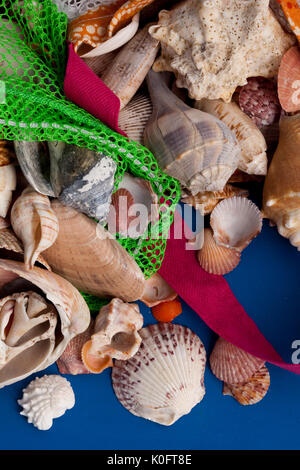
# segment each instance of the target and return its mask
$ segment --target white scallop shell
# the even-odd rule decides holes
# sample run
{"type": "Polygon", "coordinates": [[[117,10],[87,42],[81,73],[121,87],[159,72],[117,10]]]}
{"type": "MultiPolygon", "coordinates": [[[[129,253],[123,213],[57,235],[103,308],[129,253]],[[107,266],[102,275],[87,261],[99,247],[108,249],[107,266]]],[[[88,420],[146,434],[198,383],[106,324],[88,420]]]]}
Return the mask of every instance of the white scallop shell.
{"type": "Polygon", "coordinates": [[[206,353],[203,345],[199,337],[189,329],[183,326],[170,323],[158,323],[142,329],[140,333],[143,340],[140,348],[136,355],[127,361],[116,361],[112,373],[113,388],[121,404],[134,415],[165,425],[171,425],[182,416],[189,413],[193,407],[201,401],[205,393],[204,380],[204,374],[206,359],[206,353]]]}
{"type": "Polygon", "coordinates": [[[53,423],[53,419],[62,416],[67,409],[71,409],[75,403],[75,398],[73,390],[68,380],[61,376],[57,375],[44,375],[43,377],[34,379],[23,391],[23,395],[22,399],[18,400],[18,404],[24,408],[19,414],[26,416],[29,423],[31,423],[40,430],[46,430],[50,429],[53,423]]]}

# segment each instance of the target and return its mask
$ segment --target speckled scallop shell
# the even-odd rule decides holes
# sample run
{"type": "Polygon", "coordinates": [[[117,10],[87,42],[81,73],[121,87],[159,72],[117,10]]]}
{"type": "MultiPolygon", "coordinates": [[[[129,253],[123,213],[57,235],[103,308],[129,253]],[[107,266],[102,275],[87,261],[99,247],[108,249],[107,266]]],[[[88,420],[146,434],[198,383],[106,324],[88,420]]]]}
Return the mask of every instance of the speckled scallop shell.
{"type": "Polygon", "coordinates": [[[285,53],[282,59],[279,70],[278,77],[278,94],[281,106],[287,112],[295,112],[300,110],[300,51],[298,46],[294,46],[285,53]]]}
{"type": "Polygon", "coordinates": [[[220,337],[217,341],[211,354],[209,360],[212,372],[218,379],[230,384],[238,384],[246,382],[264,365],[264,361],[250,354],[228,342],[224,339],[220,337]]]}
{"type": "Polygon", "coordinates": [[[112,373],[113,388],[121,404],[134,415],[165,425],[171,425],[182,416],[189,413],[193,407],[201,401],[205,393],[204,382],[204,374],[206,359],[205,349],[199,337],[186,327],[169,323],[159,323],[143,328],[140,332],[143,341],[139,350],[135,356],[127,361],[116,361],[112,373]]]}
{"type": "Polygon", "coordinates": [[[264,366],[256,372],[246,383],[236,384],[228,384],[224,383],[223,388],[223,395],[229,395],[233,397],[242,405],[251,405],[256,404],[264,398],[268,390],[270,383],[270,377],[268,369],[264,366]]]}
{"type": "Polygon", "coordinates": [[[262,215],[258,208],[253,202],[248,199],[239,197],[233,197],[222,201],[215,207],[210,216],[210,223],[214,233],[214,238],[217,244],[230,248],[234,248],[241,251],[260,233],[262,226],[262,215]]]}

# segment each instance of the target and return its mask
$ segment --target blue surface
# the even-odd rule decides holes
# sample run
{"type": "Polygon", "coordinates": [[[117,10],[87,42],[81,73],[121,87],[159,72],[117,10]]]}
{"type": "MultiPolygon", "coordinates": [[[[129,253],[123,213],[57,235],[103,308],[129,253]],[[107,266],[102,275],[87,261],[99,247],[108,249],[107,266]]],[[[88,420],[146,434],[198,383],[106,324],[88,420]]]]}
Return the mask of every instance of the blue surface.
{"type": "MultiPolygon", "coordinates": [[[[300,377],[270,365],[271,385],[267,396],[257,405],[243,407],[230,397],[223,397],[221,391],[222,387],[207,366],[205,376],[206,394],[202,402],[194,408],[190,414],[182,418],[171,427],[165,427],[133,416],[120,405],[113,392],[108,369],[102,375],[68,376],[76,395],[76,406],[61,418],[57,419],[50,431],[38,431],[17,413],[21,410],[16,401],[22,394],[22,388],[28,384],[33,377],[0,390],[0,449],[148,449],[153,450],[168,449],[300,449],[299,429],[300,425],[300,377]]],[[[243,253],[240,265],[226,277],[238,299],[285,360],[291,361],[291,343],[296,339],[300,339],[300,283],[299,268],[300,254],[284,239],[278,235],[275,228],[270,228],[265,224],[263,231],[243,253]]],[[[209,355],[216,337],[192,310],[184,304],[184,313],[178,318],[178,322],[188,326],[200,336],[209,355]]],[[[148,308],[141,306],[146,325],[154,321],[148,308]]],[[[58,373],[54,365],[36,375],[41,376],[45,373],[58,373]]]]}

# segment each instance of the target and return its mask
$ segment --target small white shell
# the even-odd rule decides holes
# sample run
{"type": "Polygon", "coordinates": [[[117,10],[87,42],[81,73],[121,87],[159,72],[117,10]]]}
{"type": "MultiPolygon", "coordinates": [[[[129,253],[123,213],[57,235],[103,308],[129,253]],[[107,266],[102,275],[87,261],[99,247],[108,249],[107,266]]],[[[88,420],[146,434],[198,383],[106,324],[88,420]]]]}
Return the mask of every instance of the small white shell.
{"type": "Polygon", "coordinates": [[[67,409],[71,409],[75,403],[75,398],[73,390],[70,384],[65,378],[58,375],[44,375],[43,377],[34,379],[23,391],[23,395],[22,399],[18,400],[18,404],[23,407],[23,411],[20,412],[20,414],[27,417],[29,423],[31,423],[40,430],[46,430],[50,429],[53,423],[53,419],[62,416],[67,409]]]}

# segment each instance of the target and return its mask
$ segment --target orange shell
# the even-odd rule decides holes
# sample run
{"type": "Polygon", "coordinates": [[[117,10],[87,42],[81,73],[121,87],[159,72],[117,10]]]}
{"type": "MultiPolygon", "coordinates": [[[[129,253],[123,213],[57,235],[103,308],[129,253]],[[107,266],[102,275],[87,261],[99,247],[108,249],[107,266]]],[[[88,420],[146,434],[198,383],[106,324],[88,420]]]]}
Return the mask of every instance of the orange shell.
{"type": "Polygon", "coordinates": [[[220,337],[217,341],[210,356],[210,364],[213,374],[219,379],[229,384],[245,383],[264,365],[264,361],[250,354],[228,342],[224,339],[220,337]]]}
{"type": "Polygon", "coordinates": [[[90,373],[85,366],[82,361],[81,354],[82,347],[91,336],[94,324],[93,320],[91,320],[89,327],[82,333],[74,337],[68,344],[66,348],[63,353],[56,362],[58,369],[61,374],[71,374],[73,375],[90,373]]]}
{"type": "Polygon", "coordinates": [[[223,395],[229,395],[236,399],[241,405],[250,405],[255,404],[262,400],[266,394],[268,390],[270,383],[270,377],[268,369],[264,366],[259,370],[252,376],[248,382],[242,384],[238,384],[234,385],[224,383],[223,388],[223,395]]]}
{"type": "Polygon", "coordinates": [[[209,227],[204,230],[204,242],[202,248],[198,251],[197,256],[200,266],[206,271],[212,274],[219,275],[223,275],[230,272],[239,264],[241,255],[237,250],[232,249],[217,245],[213,237],[213,232],[209,227]]]}
{"type": "Polygon", "coordinates": [[[127,234],[130,223],[136,218],[128,215],[130,207],[134,204],[134,199],[132,195],[128,190],[124,188],[119,188],[112,196],[111,201],[111,205],[114,207],[115,211],[110,211],[109,215],[107,219],[108,226],[114,229],[110,232],[114,233],[127,234]]]}
{"type": "Polygon", "coordinates": [[[155,0],[129,0],[124,3],[115,13],[109,24],[107,29],[107,33],[108,37],[111,37],[127,23],[133,16],[139,12],[146,6],[152,3],[155,0]]]}
{"type": "Polygon", "coordinates": [[[294,46],[287,51],[283,56],[280,66],[278,76],[278,95],[280,103],[283,109],[287,112],[294,112],[300,110],[300,51],[298,47],[294,46]]]}
{"type": "Polygon", "coordinates": [[[81,352],[82,361],[85,366],[90,372],[98,374],[100,373],[107,368],[113,366],[113,362],[110,355],[104,355],[102,356],[89,354],[89,351],[92,345],[92,340],[88,340],[84,345],[81,352]]]}
{"type": "Polygon", "coordinates": [[[300,8],[298,3],[297,0],[278,0],[292,29],[299,41],[300,39],[299,29],[300,25],[300,8]]]}

